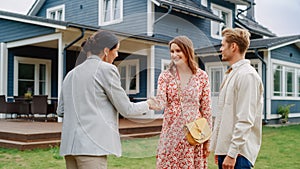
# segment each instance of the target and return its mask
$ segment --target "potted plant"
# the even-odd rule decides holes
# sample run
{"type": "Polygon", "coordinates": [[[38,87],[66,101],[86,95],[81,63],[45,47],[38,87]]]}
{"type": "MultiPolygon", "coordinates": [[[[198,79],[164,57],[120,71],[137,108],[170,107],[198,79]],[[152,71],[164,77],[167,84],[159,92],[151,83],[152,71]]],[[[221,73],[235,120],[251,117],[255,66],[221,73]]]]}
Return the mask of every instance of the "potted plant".
{"type": "Polygon", "coordinates": [[[279,105],[278,110],[278,114],[282,115],[281,116],[281,121],[282,123],[286,123],[288,121],[288,117],[290,112],[290,108],[295,105],[293,104],[290,104],[286,105],[279,105]]]}

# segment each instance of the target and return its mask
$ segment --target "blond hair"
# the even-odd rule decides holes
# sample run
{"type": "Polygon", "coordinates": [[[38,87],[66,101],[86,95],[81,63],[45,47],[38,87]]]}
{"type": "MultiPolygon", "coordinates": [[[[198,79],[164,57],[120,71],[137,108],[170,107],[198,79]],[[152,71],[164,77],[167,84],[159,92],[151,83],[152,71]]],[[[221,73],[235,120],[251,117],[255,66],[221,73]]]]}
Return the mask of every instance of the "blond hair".
{"type": "Polygon", "coordinates": [[[242,54],[246,52],[250,45],[250,37],[251,35],[247,30],[239,28],[227,28],[222,31],[222,36],[226,38],[226,42],[230,44],[235,43],[236,43],[239,48],[239,52],[242,54]]]}

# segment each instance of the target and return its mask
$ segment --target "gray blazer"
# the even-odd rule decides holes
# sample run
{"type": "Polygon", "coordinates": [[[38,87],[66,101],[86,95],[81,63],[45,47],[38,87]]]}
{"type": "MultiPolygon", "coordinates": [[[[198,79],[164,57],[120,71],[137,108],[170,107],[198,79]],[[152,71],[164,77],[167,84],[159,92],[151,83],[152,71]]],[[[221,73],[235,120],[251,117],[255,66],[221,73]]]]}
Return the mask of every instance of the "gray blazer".
{"type": "Polygon", "coordinates": [[[121,145],[118,126],[118,112],[125,116],[141,115],[149,110],[148,104],[146,102],[132,103],[121,86],[120,80],[120,76],[117,69],[114,65],[104,62],[97,56],[90,56],[86,61],[78,66],[68,73],[64,80],[58,103],[57,114],[63,118],[63,124],[61,140],[60,153],[62,156],[69,155],[104,155],[113,154],[117,156],[121,156],[121,145]]]}

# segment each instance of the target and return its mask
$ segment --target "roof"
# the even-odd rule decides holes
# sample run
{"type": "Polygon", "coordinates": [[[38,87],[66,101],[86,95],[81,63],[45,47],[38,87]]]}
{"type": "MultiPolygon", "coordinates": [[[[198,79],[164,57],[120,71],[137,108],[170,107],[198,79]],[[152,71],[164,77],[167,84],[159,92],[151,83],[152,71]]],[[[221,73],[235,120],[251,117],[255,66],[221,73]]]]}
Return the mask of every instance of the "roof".
{"type": "Polygon", "coordinates": [[[250,5],[251,1],[252,0],[224,0],[238,5],[250,5]]]}
{"type": "MultiPolygon", "coordinates": [[[[294,35],[290,36],[280,37],[275,37],[263,39],[254,39],[250,41],[250,46],[248,50],[252,50],[259,49],[257,50],[269,49],[278,46],[293,43],[300,43],[300,35],[294,35]]],[[[206,55],[219,54],[220,52],[221,43],[219,43],[219,44],[198,49],[195,50],[195,53],[200,56],[202,55],[206,55]]],[[[300,45],[298,44],[297,45],[300,49],[300,45]]]]}
{"type": "Polygon", "coordinates": [[[235,20],[235,24],[240,27],[242,28],[246,28],[247,29],[252,33],[252,32],[256,34],[258,34],[264,36],[270,37],[274,37],[277,36],[268,29],[264,27],[257,22],[251,19],[244,16],[243,18],[236,18],[235,20]]]}
{"type": "Polygon", "coordinates": [[[27,15],[34,16],[36,15],[41,8],[45,2],[47,0],[35,0],[34,4],[32,5],[27,14],[27,15]]]}
{"type": "MultiPolygon", "coordinates": [[[[0,9],[0,19],[4,19],[19,22],[37,25],[54,28],[57,29],[66,29],[70,27],[94,31],[101,29],[100,26],[92,26],[86,25],[70,22],[54,20],[41,17],[24,15],[10,12],[2,11],[0,9]]],[[[113,31],[109,30],[119,36],[130,37],[136,39],[144,40],[149,41],[155,42],[157,43],[168,44],[168,41],[158,38],[145,35],[136,35],[120,32],[113,31]]]]}
{"type": "Polygon", "coordinates": [[[223,20],[221,19],[216,15],[209,9],[196,2],[192,0],[156,0],[157,3],[154,3],[162,7],[166,7],[167,8],[170,6],[172,6],[172,10],[177,11],[184,13],[188,13],[188,14],[203,18],[206,18],[215,21],[219,22],[223,22],[223,20]]]}

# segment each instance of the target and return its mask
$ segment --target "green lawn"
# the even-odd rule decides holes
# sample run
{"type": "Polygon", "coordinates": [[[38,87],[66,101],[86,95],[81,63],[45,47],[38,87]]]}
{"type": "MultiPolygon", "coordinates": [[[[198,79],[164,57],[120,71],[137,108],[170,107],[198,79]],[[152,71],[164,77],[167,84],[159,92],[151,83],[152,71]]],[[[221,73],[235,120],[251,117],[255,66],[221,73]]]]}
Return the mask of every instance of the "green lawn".
{"type": "MultiPolygon", "coordinates": [[[[300,125],[290,125],[292,126],[278,127],[277,128],[271,127],[263,127],[263,142],[261,150],[255,166],[258,169],[272,169],[277,168],[298,169],[300,165],[300,125]]],[[[64,161],[58,154],[59,148],[56,147],[45,150],[38,149],[30,151],[22,151],[0,148],[0,169],[37,169],[35,168],[44,169],[62,169],[66,167],[64,161]]],[[[155,156],[158,137],[150,137],[152,138],[142,139],[126,140],[122,142],[123,148],[123,155],[120,159],[113,156],[109,156],[108,161],[109,165],[109,169],[155,169],[155,156]]],[[[216,165],[213,162],[213,157],[211,153],[209,160],[209,169],[217,169],[216,165]]]]}

